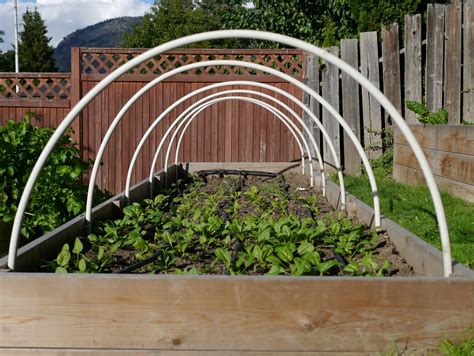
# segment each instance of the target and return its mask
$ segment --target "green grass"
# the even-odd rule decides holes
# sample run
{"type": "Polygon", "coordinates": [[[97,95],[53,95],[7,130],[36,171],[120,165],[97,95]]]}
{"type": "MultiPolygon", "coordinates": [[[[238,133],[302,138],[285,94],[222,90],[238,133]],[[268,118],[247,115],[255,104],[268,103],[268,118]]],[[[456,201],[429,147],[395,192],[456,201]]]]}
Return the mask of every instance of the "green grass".
{"type": "MultiPolygon", "coordinates": [[[[395,182],[389,177],[378,174],[376,178],[378,187],[382,214],[388,217],[415,234],[422,239],[439,249],[441,245],[434,207],[432,203],[431,196],[427,188],[423,186],[414,186],[395,182]]],[[[457,260],[470,268],[474,268],[474,205],[442,191],[441,196],[444,207],[448,225],[453,259],[457,260]]],[[[347,176],[344,179],[347,191],[373,207],[372,196],[368,179],[365,175],[359,177],[347,176]]]]}

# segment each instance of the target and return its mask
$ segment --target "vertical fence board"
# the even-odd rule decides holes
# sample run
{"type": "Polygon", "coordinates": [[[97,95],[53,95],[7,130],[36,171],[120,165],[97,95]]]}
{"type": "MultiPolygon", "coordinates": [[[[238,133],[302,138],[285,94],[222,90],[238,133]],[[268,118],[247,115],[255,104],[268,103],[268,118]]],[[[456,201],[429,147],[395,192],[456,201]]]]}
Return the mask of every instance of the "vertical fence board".
{"type": "Polygon", "coordinates": [[[465,0],[463,13],[464,19],[463,37],[464,41],[463,50],[464,54],[463,67],[463,94],[462,98],[463,104],[463,113],[462,118],[467,121],[474,122],[474,0],[465,0]]]}
{"type": "Polygon", "coordinates": [[[445,11],[445,5],[439,4],[428,4],[427,13],[427,31],[426,35],[427,39],[426,50],[426,106],[431,111],[436,111],[443,107],[443,81],[444,37],[445,11]]]}
{"type": "MultiPolygon", "coordinates": [[[[381,150],[373,148],[380,145],[380,135],[374,134],[381,131],[382,124],[381,106],[366,90],[362,89],[362,106],[364,143],[369,158],[375,158],[381,155],[381,150]]],[[[360,33],[360,49],[361,71],[364,76],[368,78],[370,82],[378,88],[380,88],[379,57],[378,53],[377,32],[360,33]]]]}
{"type": "MultiPolygon", "coordinates": [[[[332,64],[326,63],[326,66],[322,74],[322,95],[335,110],[339,112],[339,69],[332,64]]],[[[323,109],[323,123],[335,147],[336,153],[340,156],[340,138],[339,125],[335,118],[325,109],[323,109]]],[[[333,158],[330,154],[329,147],[326,141],[324,141],[323,151],[324,155],[324,161],[330,166],[335,167],[335,163],[333,158]]],[[[334,46],[329,48],[329,52],[338,57],[339,48],[334,46]]]]}
{"type": "MultiPolygon", "coordinates": [[[[359,86],[357,82],[344,72],[342,72],[342,116],[349,125],[357,137],[360,138],[360,107],[359,86]]],[[[358,174],[360,170],[361,161],[360,157],[348,135],[345,132],[343,139],[344,165],[345,173],[353,175],[358,174]]],[[[359,66],[358,41],[355,39],[346,39],[341,41],[341,59],[357,69],[359,66]]]]}
{"type": "MultiPolygon", "coordinates": [[[[399,27],[397,23],[394,23],[387,27],[382,27],[381,35],[382,39],[383,75],[383,92],[399,112],[402,113],[401,96],[401,79],[399,47],[399,27]]],[[[387,114],[384,121],[387,123],[387,114]]]]}
{"type": "MultiPolygon", "coordinates": [[[[422,20],[421,15],[416,15],[412,16],[405,16],[405,100],[415,101],[422,102],[422,53],[421,26],[422,20]]],[[[407,122],[411,124],[418,123],[416,116],[416,114],[407,109],[405,104],[405,118],[407,122]]]]}
{"type": "Polygon", "coordinates": [[[449,114],[449,124],[455,124],[460,123],[461,105],[461,35],[462,33],[461,28],[462,20],[461,16],[462,10],[462,4],[460,0],[455,0],[447,6],[446,17],[446,42],[445,46],[446,50],[445,55],[445,107],[449,114]]]}
{"type": "MultiPolygon", "coordinates": [[[[305,58],[305,83],[318,94],[320,93],[320,82],[319,59],[318,57],[312,54],[306,53],[305,58]]],[[[315,115],[321,121],[320,108],[320,104],[313,98],[305,92],[303,98],[305,104],[315,115]]],[[[319,148],[321,147],[320,136],[320,131],[317,126],[305,112],[304,116],[306,125],[311,132],[319,148]]],[[[312,157],[317,157],[313,146],[310,143],[310,149],[312,157]]],[[[305,131],[304,137],[307,138],[307,134],[305,131]]]]}

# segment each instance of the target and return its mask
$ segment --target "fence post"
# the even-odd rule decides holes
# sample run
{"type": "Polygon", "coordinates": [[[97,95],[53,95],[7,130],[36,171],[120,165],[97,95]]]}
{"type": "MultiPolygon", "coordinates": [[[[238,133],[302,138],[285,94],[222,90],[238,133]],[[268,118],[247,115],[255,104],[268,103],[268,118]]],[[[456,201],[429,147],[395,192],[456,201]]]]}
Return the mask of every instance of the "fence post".
{"type": "MultiPolygon", "coordinates": [[[[70,110],[78,103],[81,98],[81,52],[80,48],[74,47],[71,50],[71,72],[70,81],[71,85],[70,94],[70,110]]],[[[82,112],[74,121],[71,125],[74,131],[73,139],[79,143],[80,155],[83,160],[83,133],[82,112]]]]}
{"type": "Polygon", "coordinates": [[[460,124],[461,107],[460,103],[461,95],[461,43],[462,23],[461,15],[462,9],[460,0],[455,0],[447,6],[446,19],[446,24],[445,69],[445,107],[450,115],[448,120],[450,124],[460,124]]]}
{"type": "MultiPolygon", "coordinates": [[[[339,69],[334,65],[326,63],[326,67],[322,73],[322,97],[338,112],[340,112],[339,103],[339,69]]],[[[325,109],[323,109],[323,121],[324,126],[327,130],[329,136],[334,145],[337,155],[340,155],[340,128],[336,119],[325,109]]],[[[324,160],[328,166],[335,168],[335,161],[330,153],[329,146],[325,140],[324,142],[323,148],[324,160]]],[[[336,56],[339,56],[339,49],[336,45],[327,49],[330,53],[336,56]]]]}
{"type": "MultiPolygon", "coordinates": [[[[342,109],[343,117],[347,122],[357,137],[361,136],[360,127],[360,105],[359,84],[346,73],[342,72],[342,109]]],[[[344,170],[346,174],[355,175],[360,173],[361,159],[347,133],[344,133],[343,140],[344,164],[344,170]]],[[[358,42],[357,39],[343,39],[341,42],[341,59],[343,60],[358,70],[359,64],[358,42]]]]}
{"type": "MultiPolygon", "coordinates": [[[[403,115],[401,101],[401,81],[400,60],[399,37],[399,28],[398,23],[394,23],[387,27],[383,26],[381,31],[382,43],[382,51],[383,83],[383,90],[384,94],[401,114],[403,115]]],[[[388,115],[386,115],[384,119],[386,127],[388,123],[388,115]]]]}
{"type": "Polygon", "coordinates": [[[443,66],[444,52],[445,7],[445,5],[439,4],[428,4],[427,9],[427,27],[426,36],[427,40],[426,47],[426,106],[431,111],[436,111],[443,107],[443,76],[444,70],[443,66]]]}
{"type": "MultiPolygon", "coordinates": [[[[315,55],[308,53],[304,54],[305,65],[304,82],[312,89],[316,92],[320,94],[319,62],[319,58],[315,55]]],[[[320,104],[308,94],[304,91],[303,97],[303,101],[306,106],[314,113],[317,118],[321,120],[320,111],[320,104]]],[[[312,133],[315,140],[319,148],[321,148],[320,137],[320,131],[306,113],[304,113],[305,123],[308,127],[312,133]]],[[[310,145],[311,154],[314,158],[316,154],[312,145],[310,145]]],[[[307,137],[306,131],[304,135],[306,139],[307,137]]]]}
{"type": "Polygon", "coordinates": [[[463,70],[463,114],[462,119],[470,122],[474,122],[474,0],[465,0],[464,5],[464,29],[464,44],[463,49],[464,53],[463,70]]]}
{"type": "MultiPolygon", "coordinates": [[[[382,122],[381,107],[377,100],[371,97],[367,90],[362,90],[362,106],[364,133],[364,142],[368,157],[372,159],[379,157],[382,153],[382,149],[375,149],[375,147],[381,147],[381,137],[380,133],[382,128],[382,122]]],[[[372,32],[360,33],[360,49],[361,73],[366,77],[378,88],[380,88],[379,57],[378,51],[377,32],[372,32]]]]}
{"type": "MultiPolygon", "coordinates": [[[[421,102],[422,100],[422,55],[421,24],[422,20],[421,15],[407,16],[405,18],[405,76],[404,80],[405,86],[405,102],[406,100],[421,102]]],[[[412,124],[418,123],[416,114],[407,109],[405,104],[405,119],[407,123],[412,124]]]]}

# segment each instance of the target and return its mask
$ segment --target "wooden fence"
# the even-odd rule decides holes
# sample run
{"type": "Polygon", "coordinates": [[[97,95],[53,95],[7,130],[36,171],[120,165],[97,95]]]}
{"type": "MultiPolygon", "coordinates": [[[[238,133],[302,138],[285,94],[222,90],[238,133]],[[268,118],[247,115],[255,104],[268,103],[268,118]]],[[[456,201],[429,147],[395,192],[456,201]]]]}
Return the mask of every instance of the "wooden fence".
{"type": "MultiPolygon", "coordinates": [[[[266,110],[248,103],[228,101],[217,104],[206,110],[192,123],[184,138],[180,156],[181,161],[286,161],[298,159],[301,154],[288,129],[266,110]]],[[[76,139],[80,142],[83,159],[94,159],[102,138],[114,117],[133,94],[158,75],[185,64],[214,59],[234,59],[268,65],[301,80],[305,64],[300,50],[211,50],[179,49],[150,60],[121,77],[107,88],[88,105],[75,123],[76,139]]],[[[62,76],[66,89],[60,91],[56,87],[45,89],[51,78],[56,78],[57,74],[21,74],[12,80],[12,73],[0,74],[0,85],[6,88],[0,95],[0,116],[3,120],[20,118],[26,111],[33,111],[39,114],[34,123],[43,126],[56,127],[71,107],[109,73],[119,66],[145,51],[141,49],[117,49],[73,48],[71,74],[62,76]],[[34,81],[38,94],[34,93],[31,86],[34,81]],[[62,111],[58,114],[59,106],[62,111]]],[[[115,193],[123,190],[128,164],[138,142],[153,120],[164,110],[187,93],[216,82],[235,80],[244,80],[264,82],[301,98],[301,91],[294,86],[274,76],[239,67],[220,66],[202,68],[174,76],[159,84],[147,93],[127,112],[112,138],[104,156],[103,163],[98,176],[99,186],[115,193]]],[[[199,95],[181,105],[158,125],[137,163],[132,181],[136,182],[147,177],[153,153],[157,146],[160,138],[170,124],[184,109],[204,96],[199,95]]],[[[287,99],[266,90],[244,86],[232,86],[224,89],[253,89],[270,95],[283,101],[297,112],[301,111],[287,99]]]]}
{"type": "MultiPolygon", "coordinates": [[[[422,21],[422,15],[406,16],[402,40],[399,25],[395,23],[376,32],[361,33],[359,39],[342,39],[340,46],[328,48],[330,52],[357,68],[377,87],[379,87],[410,124],[418,124],[416,115],[407,109],[404,103],[409,100],[425,103],[430,111],[436,111],[443,107],[447,109],[449,114],[449,124],[459,124],[464,120],[474,122],[474,0],[455,0],[450,5],[435,4],[428,5],[426,29],[422,21]],[[426,33],[426,39],[422,41],[422,33],[426,33]]],[[[312,56],[306,56],[305,82],[322,96],[339,111],[363,143],[370,158],[376,158],[382,154],[380,130],[390,128],[391,122],[379,104],[353,80],[333,66],[322,63],[319,59],[312,56]]],[[[315,113],[319,114],[332,139],[340,144],[335,148],[342,153],[345,173],[353,174],[360,172],[360,160],[354,147],[337,123],[318,103],[306,96],[305,101],[315,113]]],[[[320,131],[313,127],[315,138],[320,138],[320,131]]],[[[330,164],[334,164],[332,157],[325,156],[325,160],[330,164]]],[[[326,144],[321,144],[327,153],[326,144]]]]}
{"type": "MultiPolygon", "coordinates": [[[[432,112],[444,107],[448,110],[450,124],[460,124],[462,120],[474,121],[474,50],[473,0],[456,0],[448,5],[428,5],[426,29],[420,15],[406,16],[404,30],[396,24],[382,28],[380,32],[362,33],[359,39],[343,39],[339,47],[332,47],[328,50],[361,71],[375,86],[381,89],[409,123],[417,123],[415,114],[407,110],[404,103],[408,100],[424,102],[432,112]]],[[[372,159],[382,154],[381,130],[390,127],[391,122],[379,104],[353,80],[333,66],[322,63],[319,59],[296,50],[211,50],[179,49],[152,59],[118,79],[89,104],[74,125],[84,158],[94,158],[105,131],[118,111],[133,94],[157,75],[184,64],[210,59],[236,59],[269,65],[303,80],[338,110],[360,139],[372,159]]],[[[205,111],[191,126],[185,137],[180,159],[186,161],[284,161],[298,159],[297,147],[285,127],[262,108],[239,102],[220,103],[205,111]]],[[[0,119],[19,119],[27,110],[39,113],[39,125],[55,127],[75,103],[111,71],[144,51],[139,49],[113,49],[75,48],[72,54],[72,74],[22,74],[12,77],[11,73],[0,73],[0,119]]],[[[113,137],[105,156],[99,176],[100,186],[114,192],[122,191],[128,163],[136,144],[150,123],[163,110],[185,94],[209,84],[226,80],[249,80],[266,82],[301,98],[302,92],[279,78],[250,70],[223,66],[205,68],[178,75],[168,79],[151,90],[130,109],[113,137]]],[[[352,174],[360,172],[360,159],[352,144],[336,122],[319,104],[305,95],[304,100],[322,121],[342,158],[346,173],[352,174]]],[[[156,129],[138,162],[134,177],[134,183],[146,176],[152,154],[160,137],[173,119],[191,103],[203,96],[199,96],[182,105],[156,129]]],[[[307,120],[324,153],[328,147],[320,138],[320,132],[307,120]]],[[[325,160],[330,166],[335,163],[327,154],[325,160]]],[[[276,96],[287,104],[286,99],[276,96]]]]}

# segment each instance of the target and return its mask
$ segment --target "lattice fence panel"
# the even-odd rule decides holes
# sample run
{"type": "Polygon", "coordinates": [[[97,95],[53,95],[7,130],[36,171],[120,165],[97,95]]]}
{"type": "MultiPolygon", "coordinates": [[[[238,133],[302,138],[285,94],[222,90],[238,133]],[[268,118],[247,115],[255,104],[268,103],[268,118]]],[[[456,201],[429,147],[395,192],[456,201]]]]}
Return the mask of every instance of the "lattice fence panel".
{"type": "Polygon", "coordinates": [[[53,100],[68,99],[70,92],[70,82],[69,77],[40,78],[33,76],[29,77],[23,74],[17,77],[5,76],[0,77],[0,99],[15,99],[38,100],[53,100]]]}
{"type": "MultiPolygon", "coordinates": [[[[154,75],[160,75],[169,71],[187,64],[204,61],[220,59],[227,60],[236,60],[261,64],[276,69],[293,76],[301,76],[303,69],[303,58],[302,54],[295,51],[287,53],[278,50],[273,53],[269,52],[261,54],[258,50],[254,53],[207,53],[205,51],[193,53],[184,52],[178,52],[159,55],[139,65],[129,72],[129,74],[154,75]]],[[[98,50],[88,50],[82,52],[81,61],[82,73],[91,74],[107,74],[124,64],[143,52],[125,53],[102,51],[98,50]]],[[[238,66],[209,66],[182,73],[180,74],[185,75],[267,75],[265,73],[238,66]]]]}

